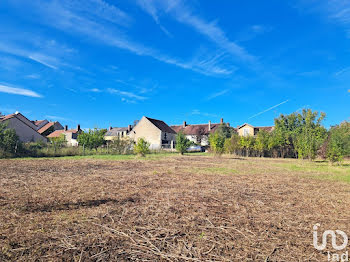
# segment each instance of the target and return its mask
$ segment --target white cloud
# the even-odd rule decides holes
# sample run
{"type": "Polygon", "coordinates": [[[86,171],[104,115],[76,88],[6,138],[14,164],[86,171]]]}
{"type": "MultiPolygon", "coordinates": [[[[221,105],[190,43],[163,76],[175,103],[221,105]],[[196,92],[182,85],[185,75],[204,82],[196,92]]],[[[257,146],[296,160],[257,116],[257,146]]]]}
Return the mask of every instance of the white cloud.
{"type": "Polygon", "coordinates": [[[121,96],[125,98],[126,97],[131,99],[142,100],[146,100],[147,98],[148,97],[141,96],[131,92],[123,91],[116,89],[110,88],[106,90],[108,91],[108,92],[112,94],[116,94],[121,96]]]}
{"type": "Polygon", "coordinates": [[[89,91],[97,93],[102,91],[101,90],[97,88],[93,88],[89,90],[89,91]]]}
{"type": "Polygon", "coordinates": [[[41,95],[31,90],[27,89],[20,88],[7,86],[8,85],[0,85],[0,92],[11,94],[26,96],[39,98],[43,97],[41,95]]]}
{"type": "Polygon", "coordinates": [[[116,26],[111,26],[101,22],[100,20],[80,12],[78,5],[68,5],[59,1],[60,2],[53,2],[37,3],[33,6],[40,17],[39,21],[45,24],[59,29],[71,34],[82,34],[107,45],[123,49],[140,56],[149,56],[159,61],[185,69],[191,70],[206,75],[225,75],[230,74],[233,70],[224,68],[219,65],[210,64],[209,66],[204,63],[196,63],[196,61],[190,61],[186,62],[176,58],[167,55],[152,48],[150,48],[131,40],[116,26]]]}
{"type": "Polygon", "coordinates": [[[48,57],[43,55],[36,54],[32,54],[34,55],[29,55],[28,58],[41,64],[52,69],[58,70],[56,69],[59,69],[55,66],[51,64],[50,63],[48,60],[52,60],[48,57]]]}
{"type": "Polygon", "coordinates": [[[156,15],[160,12],[165,12],[169,14],[176,20],[181,23],[185,24],[189,26],[199,33],[205,36],[210,40],[216,44],[221,48],[233,55],[240,60],[246,62],[255,62],[255,57],[251,55],[242,47],[232,41],[230,41],[225,32],[219,26],[216,21],[209,22],[199,16],[194,14],[188,6],[184,2],[180,0],[175,1],[155,0],[152,1],[147,1],[147,4],[145,6],[144,1],[138,1],[138,4],[155,19],[156,23],[158,20],[158,16],[156,15]]]}

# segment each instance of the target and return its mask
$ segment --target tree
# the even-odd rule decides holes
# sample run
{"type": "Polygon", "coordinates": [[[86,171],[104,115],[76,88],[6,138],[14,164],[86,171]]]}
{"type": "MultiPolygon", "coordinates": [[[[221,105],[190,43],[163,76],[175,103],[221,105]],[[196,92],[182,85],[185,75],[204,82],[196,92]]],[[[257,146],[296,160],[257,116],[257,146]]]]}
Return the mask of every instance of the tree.
{"type": "Polygon", "coordinates": [[[225,141],[225,146],[224,144],[225,152],[226,152],[230,154],[234,154],[235,153],[240,149],[240,138],[237,133],[233,133],[231,137],[232,138],[227,138],[225,141]]]}
{"type": "Polygon", "coordinates": [[[245,150],[246,152],[246,156],[250,156],[251,150],[253,150],[254,149],[255,139],[253,136],[242,136],[240,140],[240,144],[241,148],[245,150]]]}
{"type": "Polygon", "coordinates": [[[187,153],[187,148],[192,145],[192,142],[187,138],[186,137],[182,132],[179,132],[176,136],[176,149],[182,156],[186,151],[187,153]]]}
{"type": "Polygon", "coordinates": [[[260,157],[264,156],[264,152],[268,149],[269,133],[264,130],[260,130],[257,135],[255,140],[254,149],[258,152],[260,157]]]}
{"type": "Polygon", "coordinates": [[[0,150],[4,152],[4,153],[13,154],[17,154],[18,150],[21,146],[22,145],[17,134],[16,133],[14,129],[8,128],[6,123],[0,123],[0,150]]]}
{"type": "Polygon", "coordinates": [[[124,138],[117,137],[110,141],[108,145],[112,152],[114,152],[117,154],[126,154],[131,153],[133,142],[132,140],[126,137],[124,138]]]}
{"type": "Polygon", "coordinates": [[[236,132],[234,130],[233,128],[229,126],[224,123],[221,123],[216,130],[216,132],[217,132],[222,136],[226,138],[231,138],[232,134],[236,132]]]}
{"type": "Polygon", "coordinates": [[[216,131],[215,133],[209,135],[209,142],[211,150],[216,154],[221,155],[224,151],[225,140],[225,136],[216,131]]]}
{"type": "Polygon", "coordinates": [[[295,147],[299,158],[307,158],[311,160],[315,159],[317,155],[317,152],[324,142],[327,136],[327,131],[321,124],[325,117],[324,113],[319,114],[316,110],[314,113],[311,109],[303,109],[302,113],[297,115],[298,121],[299,121],[299,125],[295,133],[295,147]]]}
{"type": "Polygon", "coordinates": [[[58,137],[53,137],[49,139],[51,143],[54,148],[54,153],[56,154],[58,148],[60,148],[66,143],[65,136],[66,135],[62,134],[58,137]]]}
{"type": "Polygon", "coordinates": [[[95,149],[97,152],[98,147],[99,147],[105,143],[104,136],[104,135],[106,131],[105,129],[100,129],[96,128],[94,129],[89,129],[89,131],[87,132],[82,132],[82,133],[78,135],[78,141],[79,145],[82,145],[90,149],[95,149]]]}
{"type": "Polygon", "coordinates": [[[331,128],[329,134],[329,138],[327,148],[327,157],[330,161],[334,163],[335,162],[342,161],[344,157],[350,155],[350,122],[345,121],[339,125],[335,126],[331,128]]]}
{"type": "Polygon", "coordinates": [[[139,138],[134,148],[134,152],[139,155],[143,157],[148,153],[150,152],[149,147],[150,147],[150,143],[148,142],[143,138],[139,138]]]}

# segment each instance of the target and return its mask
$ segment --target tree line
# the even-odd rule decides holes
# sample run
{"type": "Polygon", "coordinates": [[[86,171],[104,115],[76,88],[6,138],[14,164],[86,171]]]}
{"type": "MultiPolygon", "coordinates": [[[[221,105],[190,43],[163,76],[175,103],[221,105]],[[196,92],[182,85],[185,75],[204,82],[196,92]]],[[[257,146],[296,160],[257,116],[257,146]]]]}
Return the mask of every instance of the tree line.
{"type": "Polygon", "coordinates": [[[228,127],[223,126],[218,128],[216,132],[209,137],[210,149],[216,154],[228,153],[243,156],[293,158],[297,158],[313,160],[318,156],[333,162],[343,161],[344,157],[350,156],[350,122],[345,121],[339,125],[333,126],[328,130],[322,125],[322,123],[326,115],[310,109],[305,109],[300,113],[296,112],[288,115],[281,115],[273,121],[275,125],[273,131],[269,132],[261,130],[254,136],[238,136],[237,132],[232,128],[228,131],[228,127]]]}

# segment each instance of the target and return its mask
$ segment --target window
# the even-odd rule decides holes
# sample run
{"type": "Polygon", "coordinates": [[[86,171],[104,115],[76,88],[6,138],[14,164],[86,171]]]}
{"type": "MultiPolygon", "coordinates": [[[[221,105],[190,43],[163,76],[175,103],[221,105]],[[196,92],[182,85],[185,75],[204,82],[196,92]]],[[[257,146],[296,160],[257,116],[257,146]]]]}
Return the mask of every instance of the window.
{"type": "Polygon", "coordinates": [[[164,138],[166,141],[167,137],[167,133],[164,133],[164,138]]]}
{"type": "Polygon", "coordinates": [[[243,136],[249,136],[249,129],[248,128],[244,128],[243,131],[243,136]]]}

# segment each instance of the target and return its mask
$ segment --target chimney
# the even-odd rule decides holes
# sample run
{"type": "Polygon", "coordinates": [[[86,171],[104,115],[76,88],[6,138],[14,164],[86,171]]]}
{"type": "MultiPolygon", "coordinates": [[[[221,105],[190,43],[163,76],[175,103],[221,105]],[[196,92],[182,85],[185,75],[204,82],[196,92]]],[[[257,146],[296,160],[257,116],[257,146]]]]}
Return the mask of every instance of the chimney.
{"type": "Polygon", "coordinates": [[[221,124],[225,123],[223,122],[223,118],[220,119],[220,124],[221,124]]]}
{"type": "Polygon", "coordinates": [[[132,131],[131,130],[131,125],[128,125],[128,132],[132,131]]]}
{"type": "Polygon", "coordinates": [[[64,130],[65,131],[69,130],[68,129],[68,125],[65,125],[64,130]]]}
{"type": "Polygon", "coordinates": [[[208,127],[208,131],[211,131],[211,121],[209,119],[208,127]]]}
{"type": "Polygon", "coordinates": [[[183,123],[183,127],[184,129],[187,125],[186,121],[184,121],[183,123]]]}
{"type": "Polygon", "coordinates": [[[112,129],[112,126],[109,126],[109,131],[113,130],[112,129]]]}
{"type": "Polygon", "coordinates": [[[77,127],[77,131],[80,131],[80,124],[78,124],[77,127]]]}

